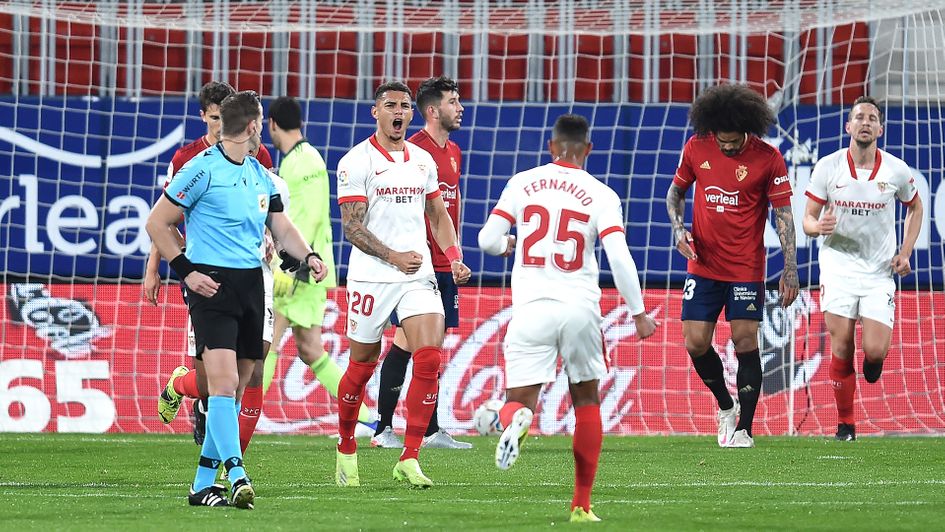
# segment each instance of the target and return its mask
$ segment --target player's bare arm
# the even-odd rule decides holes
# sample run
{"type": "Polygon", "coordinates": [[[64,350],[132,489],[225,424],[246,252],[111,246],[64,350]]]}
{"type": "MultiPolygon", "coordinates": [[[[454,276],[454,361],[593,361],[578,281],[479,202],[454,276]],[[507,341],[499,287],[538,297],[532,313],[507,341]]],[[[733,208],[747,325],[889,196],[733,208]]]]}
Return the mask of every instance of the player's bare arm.
{"type": "Polygon", "coordinates": [[[908,205],[904,225],[904,233],[903,242],[898,253],[892,260],[891,264],[893,269],[898,275],[903,276],[909,275],[911,272],[910,258],[922,224],[924,208],[920,197],[917,195],[912,203],[908,205]]]}
{"type": "Polygon", "coordinates": [[[691,234],[686,228],[684,223],[685,201],[685,191],[683,190],[674,183],[672,183],[669,188],[666,199],[667,210],[672,227],[672,232],[677,250],[685,257],[689,260],[697,260],[697,256],[692,246],[693,239],[691,234]]]}
{"type": "MultiPolygon", "coordinates": [[[[159,295],[161,282],[159,271],[159,267],[161,256],[156,246],[152,243],[146,265],[143,287],[145,300],[157,306],[157,299],[159,295]]],[[[171,230],[175,235],[181,249],[184,247],[184,239],[177,228],[171,230]]]]}
{"type": "MultiPolygon", "coordinates": [[[[169,201],[163,194],[157,202],[149,215],[146,225],[146,229],[153,244],[164,258],[170,262],[182,254],[180,245],[174,235],[177,230],[178,222],[182,214],[183,210],[169,201]]],[[[189,290],[205,297],[212,297],[219,287],[218,283],[208,276],[195,270],[187,273],[183,280],[189,290]]]]}
{"type": "Polygon", "coordinates": [[[328,273],[326,267],[313,251],[297,228],[284,212],[271,212],[267,219],[267,226],[285,251],[292,257],[305,259],[313,277],[317,283],[324,279],[328,273]]]}
{"type": "Polygon", "coordinates": [[[784,261],[784,269],[779,284],[779,291],[781,295],[781,303],[784,308],[791,305],[799,293],[799,283],[796,256],[796,236],[792,209],[790,205],[775,208],[776,230],[780,239],[784,261]]]}
{"type": "Polygon", "coordinates": [[[402,272],[409,275],[417,272],[422,264],[422,255],[414,251],[398,252],[391,249],[384,244],[370,231],[363,225],[367,210],[367,204],[363,202],[347,202],[340,205],[343,232],[345,236],[352,244],[365,253],[378,258],[395,266],[402,272]]]}
{"type": "MultiPolygon", "coordinates": [[[[450,217],[446,209],[444,202],[440,195],[426,200],[425,205],[425,213],[430,223],[431,231],[438,246],[445,251],[453,247],[458,248],[458,239],[450,217]]],[[[468,282],[471,276],[471,270],[463,263],[461,254],[458,259],[451,260],[451,267],[454,279],[457,284],[464,284],[468,282]]]]}
{"type": "Polygon", "coordinates": [[[826,211],[823,211],[823,205],[811,199],[808,199],[805,210],[805,214],[802,223],[804,232],[809,236],[814,237],[832,234],[836,226],[837,219],[834,213],[833,203],[829,205],[826,211]]]}

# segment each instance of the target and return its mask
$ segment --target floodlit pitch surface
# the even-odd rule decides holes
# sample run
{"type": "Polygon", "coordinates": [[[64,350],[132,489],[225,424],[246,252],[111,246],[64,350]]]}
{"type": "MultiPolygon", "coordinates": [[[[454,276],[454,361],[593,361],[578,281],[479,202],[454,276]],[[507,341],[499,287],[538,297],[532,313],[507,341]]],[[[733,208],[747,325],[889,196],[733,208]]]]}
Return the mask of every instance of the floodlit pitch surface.
{"type": "MultiPolygon", "coordinates": [[[[569,437],[529,437],[519,461],[506,473],[493,466],[495,438],[460,438],[475,442],[473,451],[433,450],[421,452],[422,466],[436,486],[420,492],[393,481],[391,472],[399,451],[374,449],[363,443],[359,456],[362,487],[342,489],[334,486],[334,441],[327,437],[257,435],[245,459],[257,490],[256,510],[193,508],[185,500],[199,449],[185,436],[118,435],[0,434],[3,452],[0,461],[0,522],[5,530],[48,529],[276,530],[425,528],[430,529],[533,529],[566,524],[572,491],[573,465],[569,437]]],[[[864,438],[849,444],[822,438],[758,437],[755,449],[718,449],[713,437],[606,437],[593,498],[595,511],[604,521],[596,528],[685,530],[782,529],[931,529],[940,526],[945,500],[945,438],[864,438]]]]}

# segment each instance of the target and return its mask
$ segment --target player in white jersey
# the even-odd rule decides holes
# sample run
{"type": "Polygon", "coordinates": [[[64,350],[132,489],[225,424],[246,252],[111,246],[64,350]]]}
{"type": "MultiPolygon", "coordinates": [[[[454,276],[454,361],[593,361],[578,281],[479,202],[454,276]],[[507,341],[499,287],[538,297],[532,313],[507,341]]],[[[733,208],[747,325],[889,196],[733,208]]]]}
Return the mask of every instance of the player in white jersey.
{"type": "Polygon", "coordinates": [[[392,313],[396,311],[409,345],[414,348],[412,379],[406,399],[408,411],[403,453],[393,472],[395,478],[419,487],[428,487],[433,484],[421,471],[417,457],[438,393],[438,373],[442,358],[441,347],[444,335],[444,310],[438,290],[426,237],[425,214],[437,244],[451,261],[452,274],[457,284],[466,284],[472,272],[464,264],[453,225],[440,194],[436,166],[430,154],[405,140],[407,127],[412,117],[411,90],[402,82],[387,82],[376,89],[372,115],[377,121],[377,130],[371,137],[350,150],[339,162],[337,173],[339,202],[345,236],[353,245],[347,272],[348,321],[347,331],[350,347],[350,363],[339,385],[339,440],[336,463],[336,483],[340,486],[358,486],[359,480],[354,432],[366,384],[373,374],[380,352],[382,335],[392,313]]]}
{"type": "Polygon", "coordinates": [[[892,273],[904,276],[911,273],[910,258],[921,227],[923,208],[909,167],[901,160],[877,148],[877,140],[883,133],[883,113],[875,99],[866,96],[856,99],[844,129],[851,137],[850,146],[820,159],[814,167],[806,194],[808,198],[803,224],[804,232],[810,236],[822,236],[819,255],[820,269],[820,301],[831,342],[830,378],[838,408],[837,440],[852,441],[856,439],[853,406],[856,382],[854,364],[856,320],[862,323],[863,373],[867,382],[874,383],[879,379],[890,344],[894,318],[896,285],[892,273]],[[903,242],[896,252],[896,198],[907,206],[903,242]]]}
{"type": "Polygon", "coordinates": [[[576,480],[571,509],[571,521],[599,521],[590,508],[590,496],[600,454],[602,433],[598,384],[608,374],[601,330],[599,271],[595,256],[595,243],[599,236],[613,270],[615,283],[633,315],[639,339],[652,335],[657,325],[645,312],[636,266],[626,244],[621,203],[615,192],[582,169],[590,149],[588,121],[580,115],[565,114],[556,119],[549,147],[554,162],[515,175],[509,180],[497,204],[479,235],[479,246],[487,253],[495,255],[506,253],[516,240],[506,233],[515,225],[518,237],[512,276],[513,313],[504,342],[506,377],[506,403],[500,413],[504,430],[496,449],[496,465],[503,470],[511,467],[518,457],[522,441],[527,436],[542,385],[555,380],[558,355],[570,382],[570,394],[575,409],[574,450],[576,480]]]}

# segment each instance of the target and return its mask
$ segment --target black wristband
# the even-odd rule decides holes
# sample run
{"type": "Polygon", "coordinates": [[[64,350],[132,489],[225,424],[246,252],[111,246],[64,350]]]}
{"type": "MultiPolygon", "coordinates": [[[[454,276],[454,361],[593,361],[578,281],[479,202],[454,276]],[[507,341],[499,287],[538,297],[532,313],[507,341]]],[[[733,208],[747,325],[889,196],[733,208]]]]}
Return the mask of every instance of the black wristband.
{"type": "Polygon", "coordinates": [[[186,257],[184,253],[181,253],[168,263],[175,272],[180,280],[184,280],[188,274],[196,270],[194,264],[186,257]]]}
{"type": "Polygon", "coordinates": [[[321,261],[322,259],[320,255],[316,252],[313,251],[306,255],[303,261],[303,263],[307,265],[308,263],[309,258],[313,256],[319,260],[321,261]]]}

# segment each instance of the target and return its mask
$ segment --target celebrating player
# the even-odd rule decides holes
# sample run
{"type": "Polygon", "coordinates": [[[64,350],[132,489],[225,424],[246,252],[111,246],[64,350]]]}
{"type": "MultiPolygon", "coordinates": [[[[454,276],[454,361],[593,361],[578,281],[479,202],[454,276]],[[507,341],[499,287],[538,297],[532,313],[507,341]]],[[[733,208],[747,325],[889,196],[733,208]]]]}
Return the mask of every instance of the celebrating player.
{"type": "Polygon", "coordinates": [[[339,202],[345,236],[353,244],[347,276],[348,330],[350,362],[339,386],[339,439],[336,462],[336,483],[340,486],[360,485],[354,431],[366,384],[373,374],[380,353],[381,339],[392,313],[396,312],[408,344],[413,350],[413,374],[407,397],[407,423],[403,452],[393,472],[395,478],[419,487],[429,487],[433,482],[422,473],[417,459],[423,437],[436,403],[444,333],[444,311],[426,241],[425,214],[436,243],[448,257],[455,283],[462,284],[468,281],[471,272],[463,263],[455,232],[442,198],[434,160],[427,152],[404,139],[412,115],[411,90],[402,82],[387,82],[377,88],[371,113],[377,122],[376,132],[348,152],[339,162],[337,174],[339,202]]]}
{"type": "Polygon", "coordinates": [[[820,304],[831,341],[830,381],[834,391],[838,414],[837,440],[852,441],[856,439],[853,406],[856,384],[854,364],[856,320],[862,323],[863,375],[868,383],[878,382],[889,347],[894,320],[896,286],[892,273],[904,276],[911,273],[910,257],[921,227],[923,207],[908,165],[898,158],[877,148],[877,140],[883,133],[883,112],[873,98],[863,96],[855,100],[844,129],[851,137],[849,148],[840,150],[820,159],[812,171],[803,225],[805,233],[811,236],[823,236],[819,253],[820,275],[820,304]],[[907,205],[903,243],[896,253],[896,218],[894,197],[907,205]]]}
{"type": "MultiPolygon", "coordinates": [[[[322,258],[327,270],[325,279],[318,283],[310,282],[310,275],[303,267],[296,271],[295,279],[276,268],[274,275],[274,306],[276,313],[272,347],[266,358],[263,379],[263,394],[268,391],[274,375],[279,354],[278,349],[287,326],[291,325],[299,357],[312,371],[332,397],[337,397],[338,387],[342,372],[325,350],[321,338],[321,327],[327,300],[328,288],[337,286],[332,246],[333,241],[330,220],[328,175],[325,163],[318,151],[301,135],[302,110],[298,101],[290,97],[279,97],[269,105],[269,132],[275,147],[285,155],[280,164],[279,175],[286,182],[291,200],[287,209],[288,216],[299,229],[305,239],[322,258]]],[[[358,418],[361,423],[371,423],[370,411],[363,404],[358,418]]]]}
{"type": "Polygon", "coordinates": [[[512,466],[519,456],[521,444],[527,436],[542,385],[555,381],[558,354],[570,381],[569,389],[575,412],[573,450],[575,462],[575,485],[571,508],[571,522],[601,520],[591,511],[590,498],[602,444],[602,429],[598,384],[608,374],[603,351],[597,263],[595,257],[595,244],[598,236],[610,262],[617,287],[629,306],[640,339],[652,335],[657,325],[645,312],[636,266],[626,244],[621,203],[615,192],[582,169],[591,148],[588,123],[583,116],[567,114],[556,119],[549,149],[554,162],[512,176],[479,235],[479,246],[492,256],[507,253],[516,241],[507,231],[515,224],[519,237],[525,244],[516,249],[512,277],[513,312],[504,343],[507,402],[499,413],[504,429],[496,449],[496,465],[503,470],[512,466]]]}
{"type": "MultiPolygon", "coordinates": [[[[425,79],[418,89],[416,97],[417,107],[425,121],[424,128],[409,138],[410,142],[426,150],[436,161],[440,192],[455,230],[459,234],[460,207],[459,184],[462,154],[457,144],[449,140],[450,133],[460,128],[464,108],[460,102],[457,82],[445,77],[425,79]]],[[[392,421],[411,355],[404,333],[395,314],[391,320],[397,327],[393,341],[381,367],[378,400],[378,422],[372,445],[385,448],[400,448],[404,446],[393,432],[392,421]]],[[[427,243],[430,249],[437,283],[444,309],[446,328],[459,326],[459,293],[451,271],[451,262],[436,242],[429,223],[427,229],[427,243]]],[[[457,441],[438,425],[436,406],[434,410],[422,444],[427,448],[467,449],[472,447],[471,443],[457,441]]]]}
{"type": "MultiPolygon", "coordinates": [[[[207,387],[202,361],[196,357],[192,324],[188,315],[188,354],[194,358],[194,371],[189,371],[186,366],[180,366],[173,371],[158,400],[158,415],[164,423],[170,423],[176,416],[184,396],[194,399],[193,411],[195,419],[193,428],[196,443],[202,446],[205,430],[207,387]]],[[[207,133],[195,141],[177,150],[172,158],[164,185],[165,190],[176,173],[194,157],[220,141],[222,124],[220,114],[220,105],[225,98],[236,92],[228,83],[212,81],[202,86],[199,96],[201,118],[207,125],[207,133]]],[[[239,416],[241,448],[244,452],[255,429],[262,403],[261,368],[247,386],[242,402],[242,409],[239,416]]],[[[161,282],[158,270],[161,255],[153,244],[147,262],[144,284],[145,298],[156,306],[161,282]]],[[[265,350],[272,338],[273,324],[271,314],[271,279],[266,286],[267,315],[262,339],[265,350]]],[[[272,168],[272,159],[266,147],[260,144],[257,150],[251,154],[267,169],[272,168]]],[[[180,247],[184,248],[184,236],[175,229],[172,233],[177,237],[180,247]]],[[[268,264],[263,263],[264,275],[270,278],[268,264]]],[[[181,283],[181,289],[186,303],[187,296],[185,283],[181,283]]],[[[281,185],[281,180],[276,179],[277,187],[281,185]]]]}
{"type": "Polygon", "coordinates": [[[282,200],[267,170],[249,154],[257,150],[261,142],[262,108],[256,93],[245,90],[227,97],[220,106],[222,126],[221,142],[205,151],[179,172],[167,187],[148,218],[146,228],[154,244],[188,288],[188,304],[194,328],[197,357],[204,362],[208,388],[207,430],[189,500],[190,505],[253,507],[255,492],[243,466],[238,433],[237,404],[257,361],[263,356],[261,341],[264,317],[264,283],[259,251],[263,241],[264,228],[267,224],[291,256],[304,258],[316,280],[324,278],[326,271],[323,264],[284,214],[282,200]],[[222,496],[221,489],[213,485],[218,466],[223,463],[233,487],[229,504],[222,496]],[[183,213],[190,242],[184,254],[172,233],[183,213]]]}
{"type": "Polygon", "coordinates": [[[682,315],[685,344],[696,371],[718,402],[718,444],[722,447],[754,447],[752,425],[763,379],[758,342],[758,328],[764,312],[765,251],[763,237],[770,202],[774,211],[784,259],[784,269],[778,283],[782,306],[788,307],[798,295],[795,232],[791,203],[792,192],[784,161],[779,151],[760,138],[777,119],[761,95],[745,86],[720,85],[705,90],[691,105],[690,118],[695,134],[685,145],[676,174],[667,194],[666,201],[677,249],[688,261],[688,273],[683,290],[682,315]],[[722,362],[712,344],[717,319],[724,306],[739,367],[736,378],[738,401],[732,400],[725,382],[722,362]],[[692,232],[687,231],[683,220],[686,190],[695,182],[692,232]]]}

